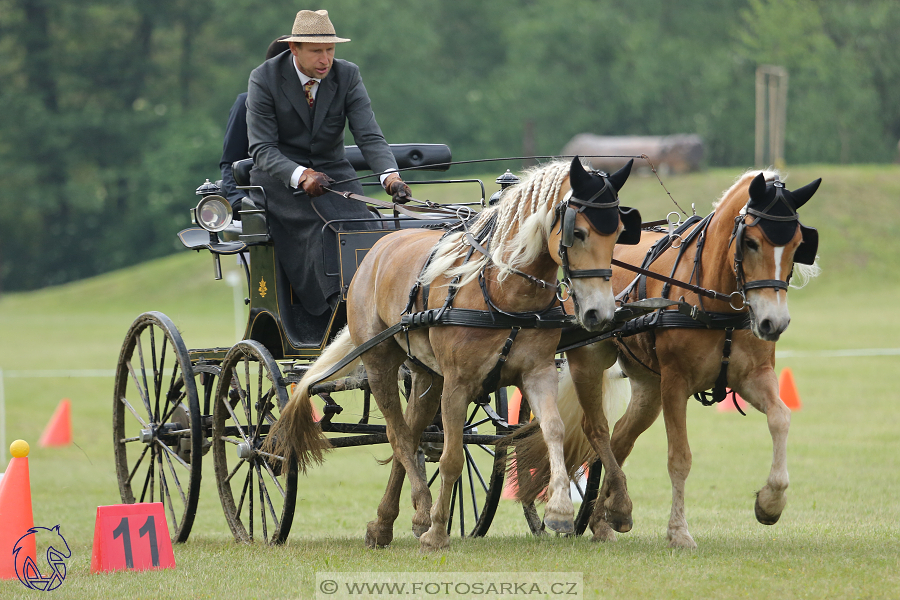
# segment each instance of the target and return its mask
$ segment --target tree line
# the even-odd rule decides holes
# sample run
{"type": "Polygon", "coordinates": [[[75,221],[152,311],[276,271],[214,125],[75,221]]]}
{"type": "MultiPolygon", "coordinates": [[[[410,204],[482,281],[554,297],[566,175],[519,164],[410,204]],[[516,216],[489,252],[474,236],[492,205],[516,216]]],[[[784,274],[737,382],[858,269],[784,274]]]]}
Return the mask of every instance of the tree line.
{"type": "Polygon", "coordinates": [[[540,155],[556,154],[574,134],[636,135],[699,134],[705,141],[707,165],[752,167],[754,153],[754,77],[758,64],[782,65],[790,74],[785,155],[788,163],[889,162],[895,158],[900,137],[900,49],[893,36],[900,28],[900,5],[894,0],[633,0],[627,3],[599,0],[323,0],[310,7],[282,0],[251,4],[231,0],[0,0],[0,290],[32,289],[89,276],[177,251],[176,231],[185,226],[196,188],[207,177],[216,180],[225,122],[235,96],[246,89],[249,72],[261,62],[270,40],[289,32],[297,9],[326,8],[340,35],[353,40],[337,47],[337,56],[359,64],[379,122],[390,142],[446,142],[457,159],[518,155],[525,149],[540,155]]]}

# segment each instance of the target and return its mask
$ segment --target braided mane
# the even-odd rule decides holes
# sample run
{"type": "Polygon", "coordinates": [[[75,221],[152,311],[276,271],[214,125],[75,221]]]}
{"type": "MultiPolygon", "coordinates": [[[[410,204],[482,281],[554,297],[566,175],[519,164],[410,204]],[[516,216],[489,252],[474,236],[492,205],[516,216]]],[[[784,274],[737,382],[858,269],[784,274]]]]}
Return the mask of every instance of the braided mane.
{"type": "MultiPolygon", "coordinates": [[[[500,269],[497,279],[502,282],[514,270],[532,262],[547,248],[546,244],[555,216],[553,211],[563,183],[569,176],[570,162],[556,161],[527,170],[519,183],[507,189],[496,206],[483,210],[473,224],[469,225],[470,232],[476,237],[496,214],[496,224],[488,248],[491,255],[491,262],[500,269]]],[[[444,237],[438,244],[432,262],[419,279],[422,284],[429,284],[441,275],[450,278],[461,276],[460,286],[472,281],[487,264],[488,258],[477,252],[473,253],[469,261],[453,267],[453,264],[464,258],[469,249],[464,233],[460,231],[444,237]]]]}

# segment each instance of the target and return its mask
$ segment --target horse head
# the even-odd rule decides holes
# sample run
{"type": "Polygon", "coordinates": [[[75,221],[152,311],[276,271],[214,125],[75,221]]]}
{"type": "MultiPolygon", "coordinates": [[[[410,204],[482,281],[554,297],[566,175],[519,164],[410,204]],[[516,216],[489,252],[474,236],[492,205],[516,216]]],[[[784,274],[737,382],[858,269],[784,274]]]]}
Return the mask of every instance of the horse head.
{"type": "Polygon", "coordinates": [[[734,244],[734,267],[739,290],[743,292],[751,313],[751,329],[758,338],[768,341],[777,341],[790,322],[786,293],[795,262],[810,265],[814,263],[818,244],[817,231],[800,223],[797,210],[813,196],[821,182],[821,178],[793,191],[788,190],[780,180],[768,181],[761,172],[751,182],[749,188],[749,201],[736,218],[731,240],[734,244]]]}
{"type": "Polygon", "coordinates": [[[630,174],[633,159],[613,175],[597,171],[587,171],[576,156],[570,165],[569,182],[570,188],[556,208],[556,218],[561,226],[551,229],[550,247],[558,243],[558,259],[563,271],[563,285],[567,287],[574,302],[576,320],[588,331],[599,331],[613,319],[615,308],[614,296],[610,282],[612,253],[616,243],[635,244],[640,240],[641,217],[637,210],[620,206],[618,194],[630,174]]]}

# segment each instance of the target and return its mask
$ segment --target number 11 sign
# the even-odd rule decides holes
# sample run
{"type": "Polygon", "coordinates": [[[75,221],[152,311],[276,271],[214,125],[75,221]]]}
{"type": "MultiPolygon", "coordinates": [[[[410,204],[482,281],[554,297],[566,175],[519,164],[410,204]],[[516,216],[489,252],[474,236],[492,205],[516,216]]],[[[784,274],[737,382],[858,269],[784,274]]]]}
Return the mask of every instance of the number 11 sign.
{"type": "Polygon", "coordinates": [[[99,506],[97,512],[92,556],[91,573],[128,569],[132,570],[163,569],[175,567],[174,555],[162,503],[139,503],[123,505],[99,506]]]}

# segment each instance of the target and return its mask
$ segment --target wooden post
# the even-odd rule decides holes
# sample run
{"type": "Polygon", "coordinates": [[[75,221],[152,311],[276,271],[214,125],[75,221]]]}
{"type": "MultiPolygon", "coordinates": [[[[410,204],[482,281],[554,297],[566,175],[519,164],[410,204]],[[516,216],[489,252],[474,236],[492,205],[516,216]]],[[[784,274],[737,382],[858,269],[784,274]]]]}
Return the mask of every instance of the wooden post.
{"type": "Polygon", "coordinates": [[[764,167],[770,165],[780,168],[784,166],[784,155],[786,120],[786,108],[788,81],[788,72],[783,67],[771,65],[760,65],[756,72],[756,115],[755,138],[755,162],[757,167],[764,167]]]}

